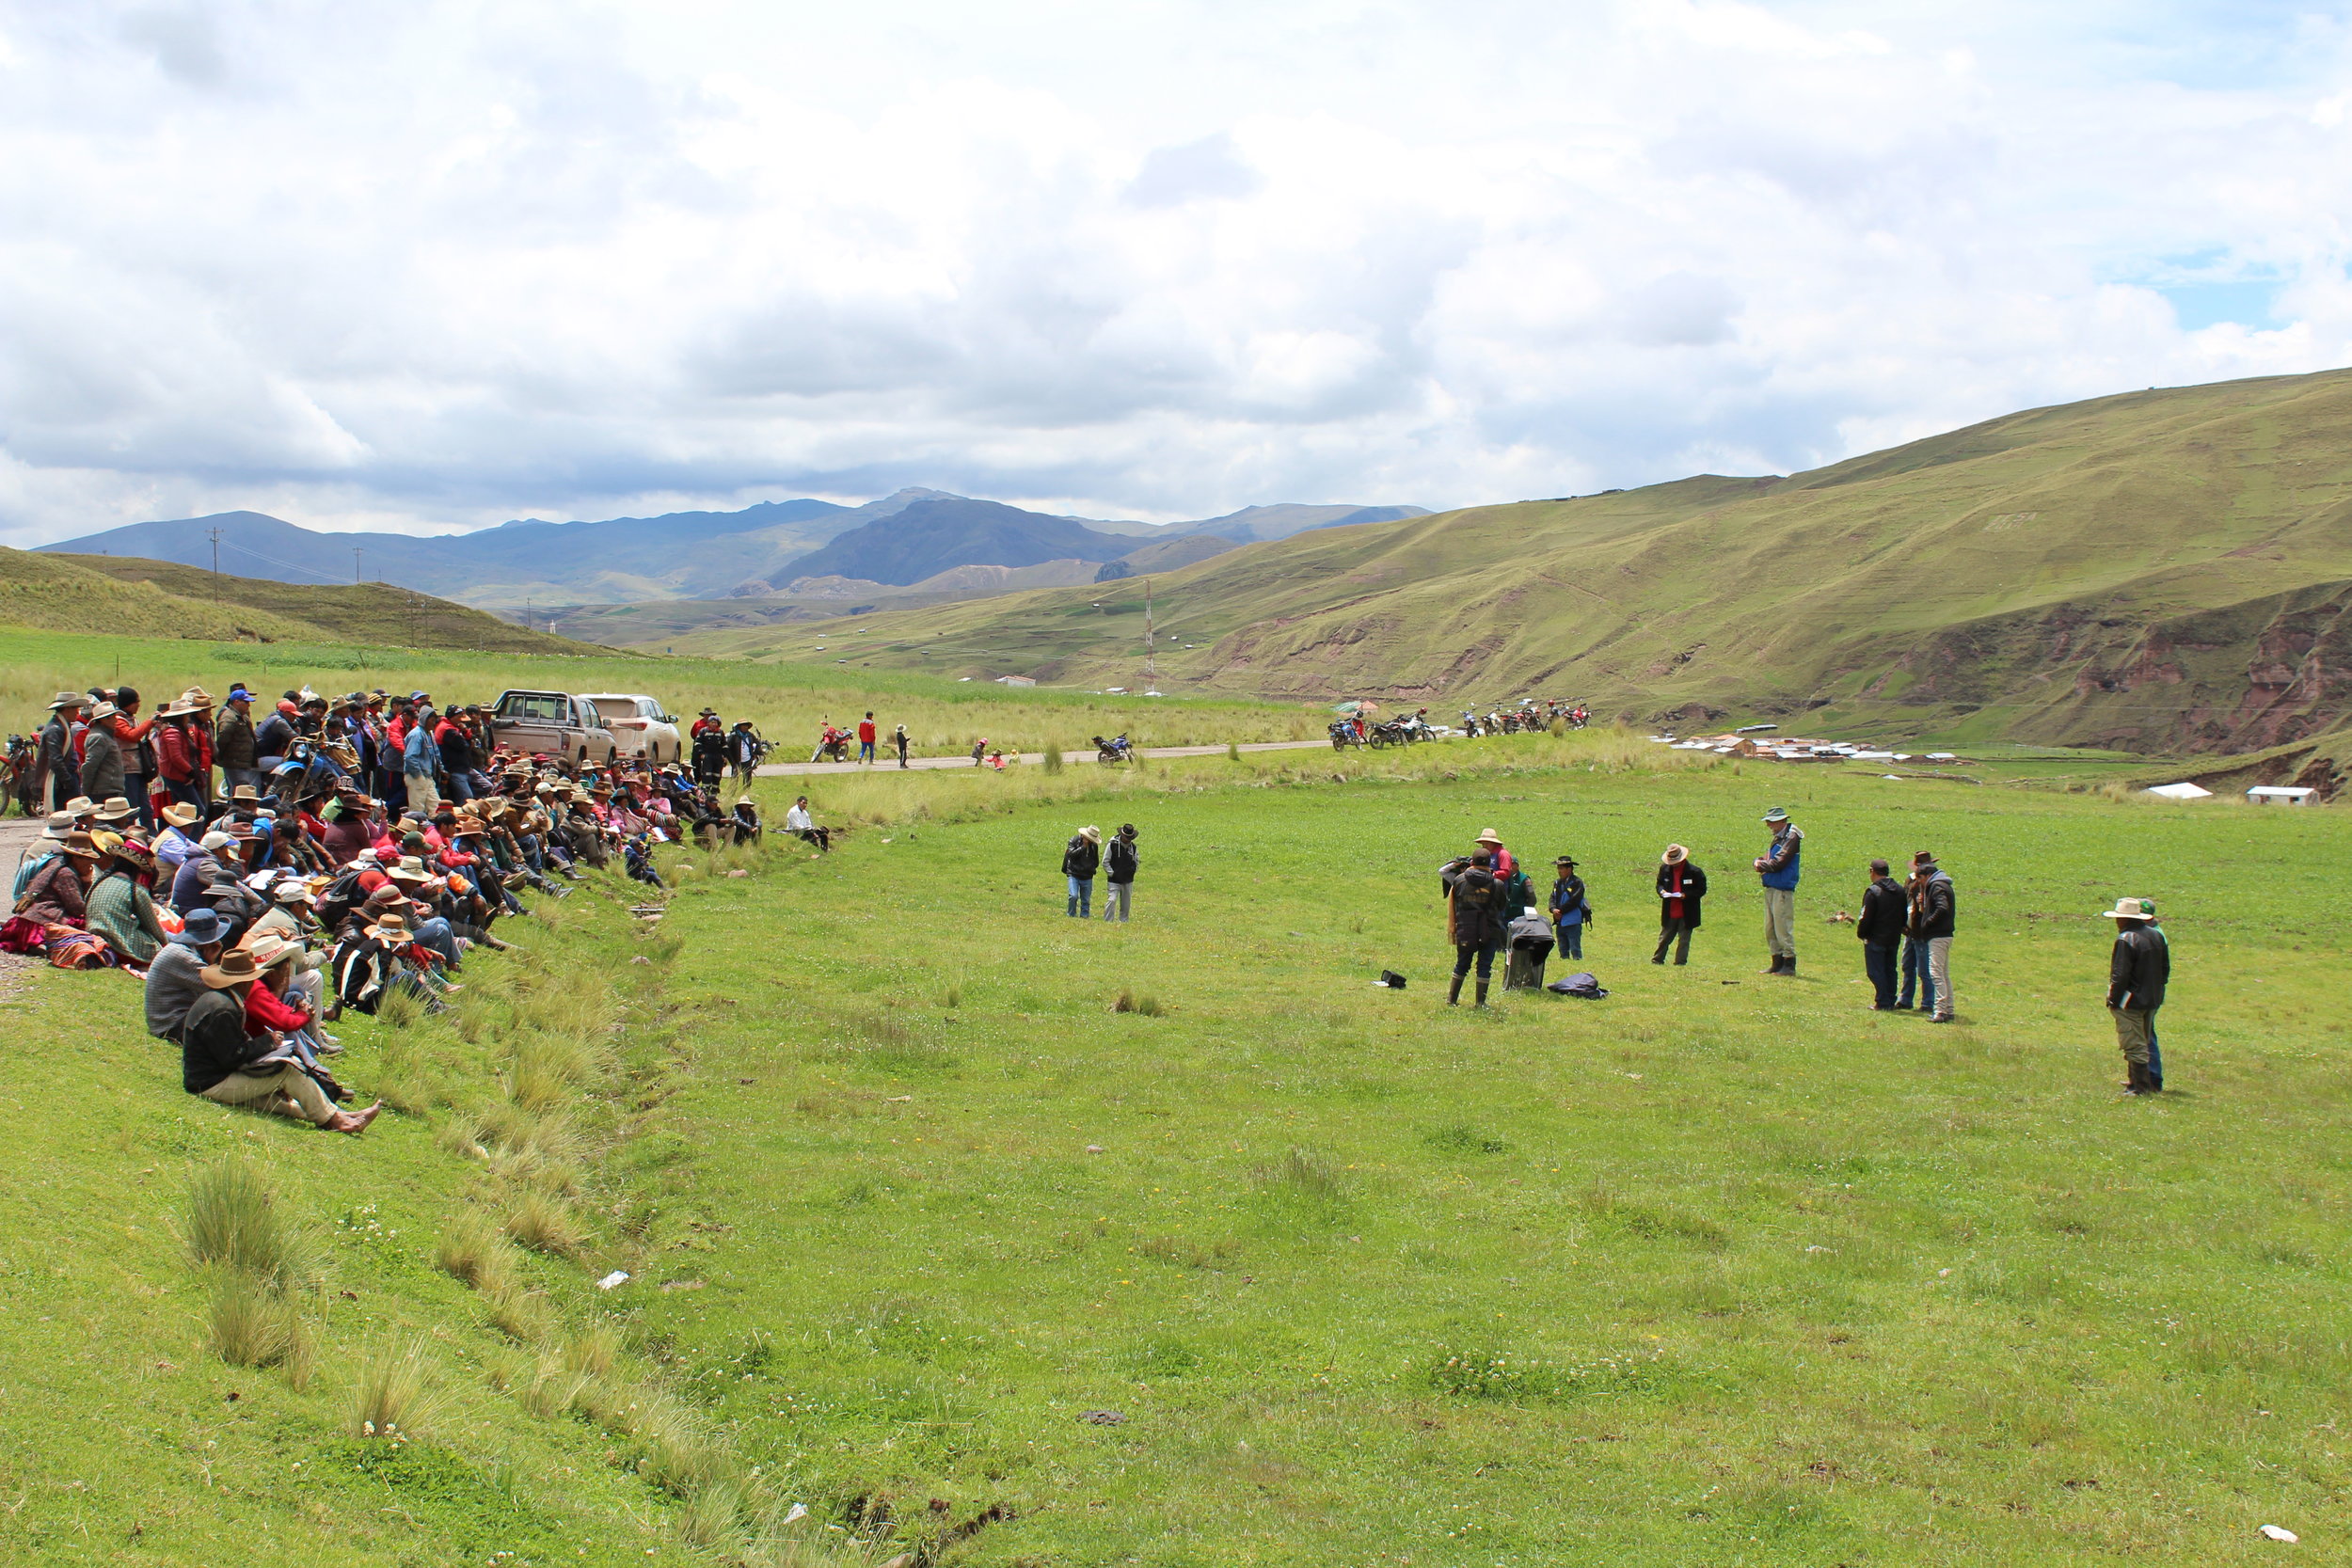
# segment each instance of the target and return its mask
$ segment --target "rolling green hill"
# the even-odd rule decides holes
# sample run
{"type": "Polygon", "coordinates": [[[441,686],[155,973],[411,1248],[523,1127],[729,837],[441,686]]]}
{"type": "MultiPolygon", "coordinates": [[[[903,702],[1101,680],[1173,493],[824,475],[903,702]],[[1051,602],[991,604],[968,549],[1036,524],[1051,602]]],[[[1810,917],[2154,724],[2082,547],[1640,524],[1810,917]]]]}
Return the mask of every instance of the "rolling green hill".
{"type": "MultiPolygon", "coordinates": [[[[1297,697],[1380,693],[1439,706],[1535,694],[1589,700],[1601,712],[1664,723],[1820,713],[1820,721],[2149,751],[2253,751],[2320,735],[2344,720],[2352,673],[2352,371],[2136,393],[2022,413],[1789,478],[1697,478],[1602,497],[1478,508],[1265,542],[1153,579],[1162,689],[1297,697]]],[[[1142,582],[1127,581],[859,619],[704,634],[680,650],[839,657],[853,640],[860,661],[1066,682],[1136,684],[1143,646],[1142,582]]]]}
{"type": "Polygon", "coordinates": [[[600,651],[587,644],[527,629],[480,610],[381,583],[319,587],[226,576],[170,562],[115,556],[82,556],[0,549],[0,623],[44,630],[233,641],[363,643],[380,646],[466,649],[507,653],[581,654],[600,651]]]}

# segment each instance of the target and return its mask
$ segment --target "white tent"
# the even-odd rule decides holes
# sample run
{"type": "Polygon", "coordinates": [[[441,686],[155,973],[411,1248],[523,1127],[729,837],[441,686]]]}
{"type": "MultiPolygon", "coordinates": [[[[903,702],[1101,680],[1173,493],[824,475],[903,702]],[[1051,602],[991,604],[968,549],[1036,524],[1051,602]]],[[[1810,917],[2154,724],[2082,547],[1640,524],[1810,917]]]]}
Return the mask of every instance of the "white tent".
{"type": "Polygon", "coordinates": [[[2167,799],[2180,800],[2191,800],[2210,798],[2213,793],[2191,783],[2183,782],[2148,788],[2144,793],[2167,799]]]}

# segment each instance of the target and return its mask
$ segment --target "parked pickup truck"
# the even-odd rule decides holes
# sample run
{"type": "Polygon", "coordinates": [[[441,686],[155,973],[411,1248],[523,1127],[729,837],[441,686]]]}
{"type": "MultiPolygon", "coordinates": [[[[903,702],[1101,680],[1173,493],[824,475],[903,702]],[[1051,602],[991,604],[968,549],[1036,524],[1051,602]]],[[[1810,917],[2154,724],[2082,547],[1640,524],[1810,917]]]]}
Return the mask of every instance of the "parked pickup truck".
{"type": "Polygon", "coordinates": [[[510,689],[501,693],[491,716],[492,742],[526,754],[538,753],[569,758],[580,764],[611,764],[619,751],[615,736],[606,726],[595,705],[585,698],[562,692],[510,689]]]}

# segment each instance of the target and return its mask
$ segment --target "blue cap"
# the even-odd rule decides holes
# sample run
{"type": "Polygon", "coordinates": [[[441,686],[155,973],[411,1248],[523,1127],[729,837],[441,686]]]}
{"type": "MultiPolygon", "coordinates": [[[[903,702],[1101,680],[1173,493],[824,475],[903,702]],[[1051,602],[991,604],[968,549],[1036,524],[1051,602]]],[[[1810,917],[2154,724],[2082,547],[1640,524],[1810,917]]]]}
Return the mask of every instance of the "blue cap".
{"type": "Polygon", "coordinates": [[[253,694],[241,683],[232,685],[227,700],[251,700],[253,694]]]}
{"type": "Polygon", "coordinates": [[[170,941],[187,946],[208,945],[221,942],[226,934],[225,924],[215,911],[199,907],[187,914],[182,930],[171,937],[170,941]]]}

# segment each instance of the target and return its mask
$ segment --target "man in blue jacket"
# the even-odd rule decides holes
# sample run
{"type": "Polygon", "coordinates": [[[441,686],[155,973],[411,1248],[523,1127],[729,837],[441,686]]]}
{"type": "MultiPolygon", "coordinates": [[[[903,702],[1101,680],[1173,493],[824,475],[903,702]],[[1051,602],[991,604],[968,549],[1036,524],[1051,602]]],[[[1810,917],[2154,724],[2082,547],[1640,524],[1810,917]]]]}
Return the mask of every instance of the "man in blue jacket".
{"type": "Polygon", "coordinates": [[[437,811],[441,800],[436,778],[441,768],[440,751],[434,735],[435,715],[429,705],[420,705],[414,725],[409,731],[403,746],[403,771],[408,809],[424,813],[429,821],[437,811]]]}
{"type": "Polygon", "coordinates": [[[1794,975],[1796,972],[1796,951],[1794,938],[1794,893],[1798,884],[1803,834],[1781,807],[1771,808],[1761,820],[1774,832],[1768,852],[1752,863],[1761,878],[1766,918],[1766,940],[1772,961],[1766,974],[1794,975]]]}

